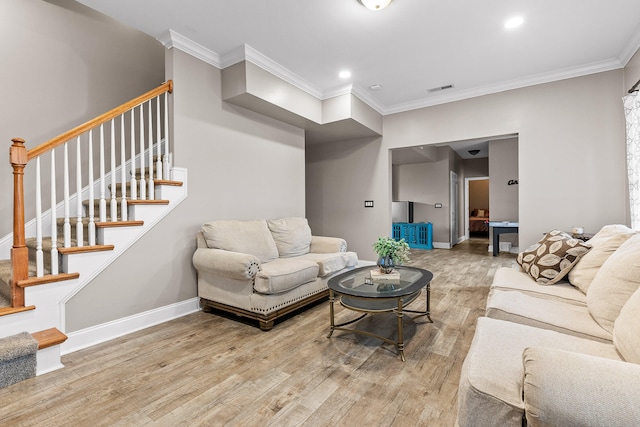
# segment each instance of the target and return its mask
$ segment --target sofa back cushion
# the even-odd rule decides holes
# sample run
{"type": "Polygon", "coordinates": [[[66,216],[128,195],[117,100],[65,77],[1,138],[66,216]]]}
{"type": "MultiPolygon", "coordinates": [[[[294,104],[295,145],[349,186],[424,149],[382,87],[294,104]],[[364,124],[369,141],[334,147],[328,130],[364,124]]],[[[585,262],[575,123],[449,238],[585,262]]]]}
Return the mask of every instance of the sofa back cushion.
{"type": "Polygon", "coordinates": [[[635,234],[619,247],[607,260],[597,272],[590,285],[587,292],[587,306],[594,319],[606,330],[613,332],[614,324],[622,308],[627,302],[631,296],[640,286],[640,234],[635,234]]]}
{"type": "Polygon", "coordinates": [[[202,229],[208,247],[253,255],[257,257],[261,262],[267,262],[278,258],[278,250],[265,220],[246,221],[226,220],[208,222],[202,225],[202,229]]]}
{"type": "Polygon", "coordinates": [[[627,362],[640,364],[640,289],[638,289],[631,297],[623,307],[614,325],[613,336],[613,341],[618,351],[627,362]]]}
{"type": "Polygon", "coordinates": [[[586,242],[593,248],[589,252],[584,255],[569,273],[568,277],[571,284],[575,286],[586,294],[589,286],[599,269],[604,263],[618,248],[623,243],[636,233],[633,230],[623,225],[606,225],[595,235],[586,242]]]}
{"type": "Polygon", "coordinates": [[[273,220],[268,220],[267,224],[274,240],[280,257],[286,258],[303,255],[309,253],[311,238],[311,231],[306,218],[298,217],[285,218],[273,220]]]}

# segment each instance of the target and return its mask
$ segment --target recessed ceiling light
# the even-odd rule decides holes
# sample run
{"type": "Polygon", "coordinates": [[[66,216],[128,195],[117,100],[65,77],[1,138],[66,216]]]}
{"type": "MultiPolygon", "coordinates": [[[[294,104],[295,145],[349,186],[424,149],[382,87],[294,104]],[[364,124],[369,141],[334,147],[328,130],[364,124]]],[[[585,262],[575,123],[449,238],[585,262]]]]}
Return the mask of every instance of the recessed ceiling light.
{"type": "Polygon", "coordinates": [[[347,78],[351,77],[351,72],[347,70],[342,70],[344,71],[340,71],[338,75],[339,75],[339,77],[343,79],[347,79],[347,78]]]}
{"type": "Polygon", "coordinates": [[[382,85],[378,84],[374,84],[368,87],[372,91],[377,91],[381,89],[382,87],[382,85]]]}
{"type": "Polygon", "coordinates": [[[512,29],[520,26],[523,24],[524,20],[522,16],[517,16],[509,19],[505,22],[504,27],[507,29],[512,29]]]}

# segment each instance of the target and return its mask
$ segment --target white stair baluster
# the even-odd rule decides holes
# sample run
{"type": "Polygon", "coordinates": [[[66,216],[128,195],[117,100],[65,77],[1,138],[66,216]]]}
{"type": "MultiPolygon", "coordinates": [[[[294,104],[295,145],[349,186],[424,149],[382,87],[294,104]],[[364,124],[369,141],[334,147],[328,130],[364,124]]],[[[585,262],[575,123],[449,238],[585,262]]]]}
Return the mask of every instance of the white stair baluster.
{"type": "Polygon", "coordinates": [[[63,231],[64,247],[66,248],[71,247],[71,228],[69,218],[70,213],[69,198],[69,170],[68,147],[68,142],[65,142],[64,145],[63,158],[64,156],[63,169],[63,177],[64,181],[63,185],[64,197],[64,220],[63,231]]]}
{"type": "Polygon", "coordinates": [[[165,92],[164,97],[164,155],[163,159],[164,179],[170,179],[169,156],[169,127],[168,104],[168,92],[165,92]]]}
{"type": "Polygon", "coordinates": [[[148,185],[148,199],[153,201],[155,194],[155,186],[153,166],[154,166],[153,157],[153,120],[152,103],[150,99],[148,102],[148,126],[149,130],[148,163],[149,176],[148,185]]]}
{"type": "Polygon", "coordinates": [[[99,157],[100,177],[100,191],[99,210],[99,214],[100,222],[106,222],[106,209],[105,186],[105,171],[104,148],[104,129],[103,125],[100,125],[99,157]]]}
{"type": "Polygon", "coordinates": [[[56,185],[55,162],[55,149],[51,149],[51,180],[50,178],[51,187],[50,191],[51,195],[50,201],[51,203],[51,216],[50,214],[51,222],[51,274],[56,276],[59,272],[58,267],[57,232],[57,217],[56,206],[57,202],[56,197],[56,185]]]}
{"type": "Polygon", "coordinates": [[[130,122],[131,130],[130,149],[131,153],[130,162],[130,169],[131,179],[130,192],[131,200],[136,200],[138,196],[137,195],[137,182],[135,174],[136,155],[135,140],[135,108],[131,108],[131,124],[130,122]]]}
{"type": "Polygon", "coordinates": [[[127,221],[128,216],[127,211],[127,201],[126,199],[127,195],[126,186],[127,182],[126,177],[126,161],[125,138],[125,117],[123,113],[120,117],[120,137],[121,145],[120,143],[121,164],[120,168],[121,168],[121,221],[127,221]]]}
{"type": "Polygon", "coordinates": [[[115,137],[116,139],[115,130],[115,119],[112,119],[110,125],[111,135],[110,154],[111,166],[110,171],[111,183],[111,187],[110,193],[111,197],[110,202],[110,221],[117,221],[117,210],[116,187],[116,162],[115,137]]]}
{"type": "Polygon", "coordinates": [[[81,145],[80,136],[78,136],[76,140],[76,203],[77,207],[76,212],[76,241],[78,247],[82,247],[84,243],[83,229],[83,225],[82,186],[81,163],[81,145]]]}
{"type": "Polygon", "coordinates": [[[41,166],[39,155],[36,159],[36,192],[35,196],[36,214],[36,276],[41,278],[44,274],[44,267],[42,245],[42,218],[41,195],[41,166]]]}
{"type": "Polygon", "coordinates": [[[88,165],[89,197],[88,212],[88,244],[92,246],[96,245],[95,209],[94,180],[93,138],[92,139],[93,130],[89,130],[89,139],[88,156],[89,160],[88,165]]]}
{"type": "Polygon", "coordinates": [[[145,201],[146,197],[146,191],[145,168],[145,159],[144,152],[145,148],[144,115],[144,104],[141,104],[140,107],[140,175],[141,173],[140,182],[140,199],[145,201]]]}
{"type": "Polygon", "coordinates": [[[161,129],[161,117],[160,110],[161,112],[160,95],[156,99],[156,126],[157,124],[156,133],[156,170],[156,176],[157,180],[163,180],[163,170],[161,148],[162,144],[161,129]]]}

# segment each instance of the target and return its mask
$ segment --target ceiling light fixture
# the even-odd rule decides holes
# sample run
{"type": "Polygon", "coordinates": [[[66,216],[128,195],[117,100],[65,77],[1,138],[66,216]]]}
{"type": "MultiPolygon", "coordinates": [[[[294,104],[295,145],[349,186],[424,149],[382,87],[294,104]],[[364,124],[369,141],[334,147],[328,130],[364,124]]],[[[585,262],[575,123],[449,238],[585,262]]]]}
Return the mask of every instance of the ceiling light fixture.
{"type": "Polygon", "coordinates": [[[509,19],[505,22],[504,27],[507,29],[513,29],[523,24],[524,20],[521,16],[517,16],[509,19]]]}
{"type": "Polygon", "coordinates": [[[480,151],[479,149],[472,149],[467,152],[473,156],[477,155],[480,151]]]}
{"type": "Polygon", "coordinates": [[[382,85],[378,84],[372,84],[374,85],[370,85],[369,88],[372,91],[377,91],[381,89],[382,87],[382,85]]]}
{"type": "Polygon", "coordinates": [[[350,77],[351,77],[351,72],[347,70],[342,70],[344,71],[340,71],[338,75],[341,79],[346,79],[350,77]]]}
{"type": "Polygon", "coordinates": [[[376,10],[381,10],[385,8],[390,4],[392,0],[359,0],[365,7],[371,10],[378,11],[376,10]]]}

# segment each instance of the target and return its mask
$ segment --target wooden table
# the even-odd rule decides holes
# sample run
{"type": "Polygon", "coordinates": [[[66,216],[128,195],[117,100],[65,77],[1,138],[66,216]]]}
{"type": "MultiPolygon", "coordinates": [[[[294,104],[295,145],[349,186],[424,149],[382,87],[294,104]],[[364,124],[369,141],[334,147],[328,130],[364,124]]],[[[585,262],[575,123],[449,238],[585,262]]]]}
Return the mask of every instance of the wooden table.
{"type": "Polygon", "coordinates": [[[518,233],[519,229],[519,222],[501,221],[489,221],[489,226],[492,227],[493,253],[494,257],[498,255],[499,249],[499,237],[501,234],[518,233]]]}

